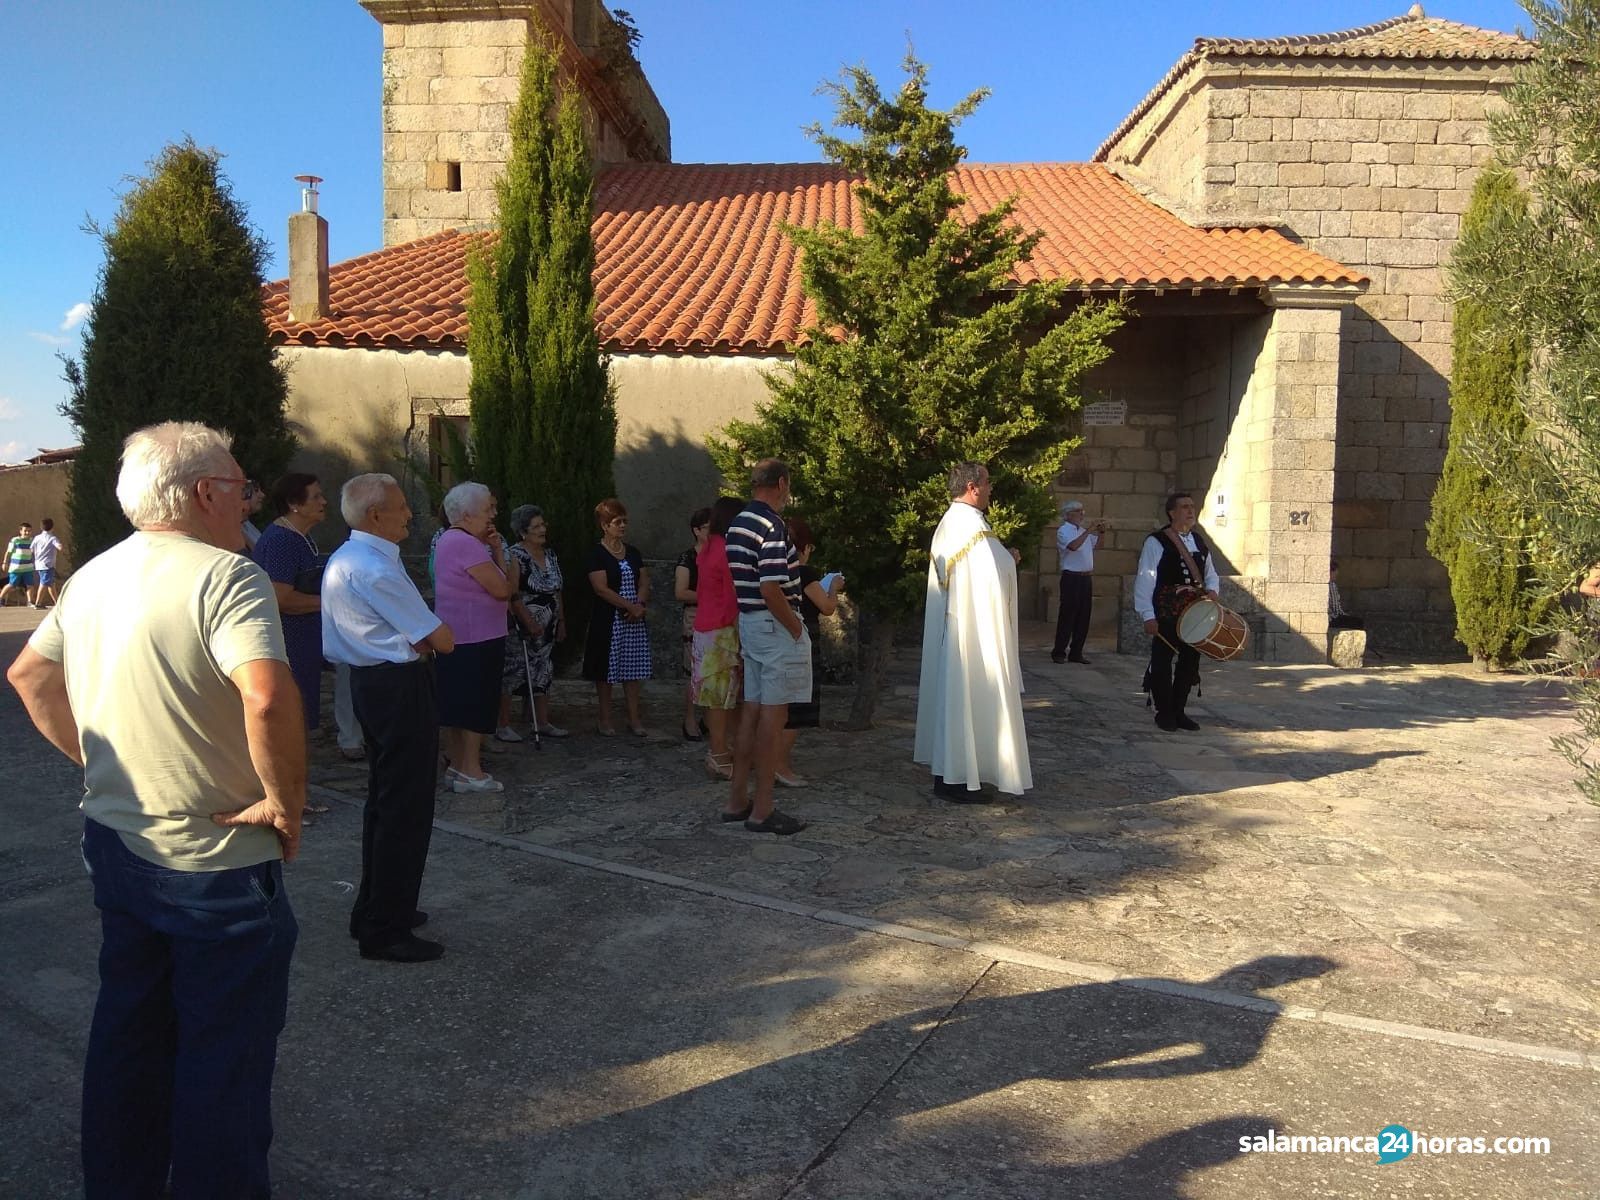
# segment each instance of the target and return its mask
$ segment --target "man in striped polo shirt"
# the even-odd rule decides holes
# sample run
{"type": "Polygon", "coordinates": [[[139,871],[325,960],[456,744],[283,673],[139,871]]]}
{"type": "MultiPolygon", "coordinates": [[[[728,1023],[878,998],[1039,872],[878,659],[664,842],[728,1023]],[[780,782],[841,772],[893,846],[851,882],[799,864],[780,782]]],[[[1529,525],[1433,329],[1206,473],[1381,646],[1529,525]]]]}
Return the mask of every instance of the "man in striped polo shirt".
{"type": "Polygon", "coordinates": [[[779,459],[764,459],[752,471],[752,500],[731,524],[726,535],[726,550],[739,610],[739,631],[744,672],[744,698],[735,745],[730,800],[722,815],[724,821],[743,820],[746,830],[787,836],[805,829],[805,823],[774,808],[774,781],[789,704],[808,701],[811,693],[811,646],[799,609],[801,591],[797,557],[780,514],[791,496],[789,466],[779,459]],[[755,797],[747,801],[747,782],[753,762],[756,780],[755,797]]]}

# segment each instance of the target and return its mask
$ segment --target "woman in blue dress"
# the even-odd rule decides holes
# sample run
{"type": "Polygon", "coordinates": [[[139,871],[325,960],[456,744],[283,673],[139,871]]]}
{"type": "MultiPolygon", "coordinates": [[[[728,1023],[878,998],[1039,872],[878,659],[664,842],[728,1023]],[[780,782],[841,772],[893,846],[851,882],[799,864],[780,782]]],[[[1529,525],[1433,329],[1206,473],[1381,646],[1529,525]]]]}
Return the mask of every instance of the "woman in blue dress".
{"type": "Polygon", "coordinates": [[[628,524],[627,510],[618,499],[608,498],[595,507],[595,515],[603,537],[592,549],[585,567],[594,595],[584,654],[583,677],[595,683],[598,703],[598,732],[604,736],[615,735],[611,706],[613,685],[622,684],[630,729],[637,736],[646,736],[640,706],[642,681],[651,677],[651,652],[646,616],[650,592],[650,578],[639,550],[625,541],[628,524]]]}
{"type": "Polygon", "coordinates": [[[309,533],[326,515],[327,501],[316,475],[290,472],[278,480],[271,489],[270,502],[281,515],[261,532],[252,557],[270,576],[277,596],[290,668],[300,692],[308,732],[320,728],[320,680],[322,668],[319,553],[309,533]]]}

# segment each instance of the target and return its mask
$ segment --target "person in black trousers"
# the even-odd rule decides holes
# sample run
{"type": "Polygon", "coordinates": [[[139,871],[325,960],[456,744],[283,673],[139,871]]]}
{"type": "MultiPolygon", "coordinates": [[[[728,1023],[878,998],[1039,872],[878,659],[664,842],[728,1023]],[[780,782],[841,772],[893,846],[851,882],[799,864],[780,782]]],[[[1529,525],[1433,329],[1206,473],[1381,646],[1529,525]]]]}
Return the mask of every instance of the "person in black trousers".
{"type": "Polygon", "coordinates": [[[1061,506],[1062,521],[1056,537],[1060,575],[1058,620],[1051,660],[1056,663],[1071,662],[1088,665],[1083,655],[1092,610],[1094,551],[1106,529],[1105,522],[1085,523],[1083,502],[1072,500],[1061,506]]]}
{"type": "Polygon", "coordinates": [[[1197,505],[1190,493],[1177,492],[1166,500],[1167,525],[1146,537],[1134,579],[1134,608],[1152,639],[1150,662],[1144,685],[1152,700],[1157,727],[1166,732],[1199,730],[1200,726],[1185,712],[1189,692],[1199,684],[1199,652],[1179,637],[1178,624],[1183,608],[1196,597],[1218,598],[1218,576],[1210,547],[1196,529],[1197,505]]]}
{"type": "Polygon", "coordinates": [[[407,535],[412,514],[402,490],[390,475],[368,474],[348,480],[341,493],[341,512],[352,531],[350,539],[335,552],[324,573],[322,589],[323,649],[328,658],[351,665],[352,702],[368,748],[369,783],[363,821],[361,881],[349,923],[363,958],[408,963],[431,961],[444,955],[444,946],[413,933],[428,917],[417,906],[431,835],[436,785],[439,729],[432,656],[454,650],[454,634],[426,604],[399,561],[399,544],[407,535]]]}

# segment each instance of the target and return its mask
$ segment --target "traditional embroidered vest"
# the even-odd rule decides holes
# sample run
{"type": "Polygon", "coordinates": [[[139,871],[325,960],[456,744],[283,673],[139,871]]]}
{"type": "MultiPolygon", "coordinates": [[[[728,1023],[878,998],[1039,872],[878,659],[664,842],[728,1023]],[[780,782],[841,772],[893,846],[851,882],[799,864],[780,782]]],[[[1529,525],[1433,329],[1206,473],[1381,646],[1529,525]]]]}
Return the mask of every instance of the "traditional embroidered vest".
{"type": "Polygon", "coordinates": [[[1196,548],[1191,554],[1201,574],[1200,579],[1191,579],[1186,564],[1166,532],[1169,526],[1150,535],[1162,547],[1162,556],[1157,565],[1154,604],[1158,618],[1165,620],[1174,619],[1185,605],[1189,597],[1178,589],[1186,587],[1203,589],[1209,549],[1197,530],[1191,530],[1196,548]]]}

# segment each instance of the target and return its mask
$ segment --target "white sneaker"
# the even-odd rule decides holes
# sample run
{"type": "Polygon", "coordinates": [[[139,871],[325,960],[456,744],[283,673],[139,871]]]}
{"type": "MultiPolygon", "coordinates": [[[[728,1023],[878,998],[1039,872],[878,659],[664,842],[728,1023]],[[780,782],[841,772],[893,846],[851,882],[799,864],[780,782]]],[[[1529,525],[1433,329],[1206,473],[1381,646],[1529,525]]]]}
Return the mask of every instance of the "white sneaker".
{"type": "Polygon", "coordinates": [[[503,742],[514,743],[520,742],[524,740],[522,736],[513,728],[509,726],[501,726],[495,730],[494,735],[495,739],[503,742]]]}
{"type": "Polygon", "coordinates": [[[504,791],[504,785],[487,774],[478,779],[471,778],[457,771],[450,779],[450,786],[454,793],[497,793],[504,791]]]}
{"type": "Polygon", "coordinates": [[[548,724],[538,728],[538,732],[540,736],[556,739],[567,738],[569,734],[567,730],[554,724],[548,724]]]}

